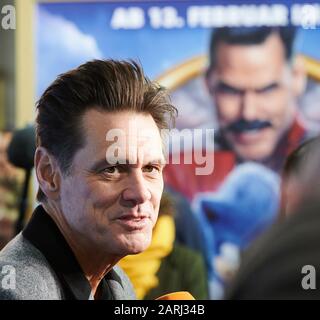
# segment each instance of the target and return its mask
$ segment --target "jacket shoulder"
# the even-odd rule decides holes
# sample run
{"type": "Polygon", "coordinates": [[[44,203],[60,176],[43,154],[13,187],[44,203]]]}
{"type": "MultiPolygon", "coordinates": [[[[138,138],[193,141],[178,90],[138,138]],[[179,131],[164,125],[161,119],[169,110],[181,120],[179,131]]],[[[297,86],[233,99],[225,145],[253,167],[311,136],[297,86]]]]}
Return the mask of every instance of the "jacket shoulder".
{"type": "Polygon", "coordinates": [[[20,234],[7,244],[7,245],[0,253],[0,299],[31,300],[41,300],[62,299],[63,293],[58,278],[41,252],[20,234]]]}

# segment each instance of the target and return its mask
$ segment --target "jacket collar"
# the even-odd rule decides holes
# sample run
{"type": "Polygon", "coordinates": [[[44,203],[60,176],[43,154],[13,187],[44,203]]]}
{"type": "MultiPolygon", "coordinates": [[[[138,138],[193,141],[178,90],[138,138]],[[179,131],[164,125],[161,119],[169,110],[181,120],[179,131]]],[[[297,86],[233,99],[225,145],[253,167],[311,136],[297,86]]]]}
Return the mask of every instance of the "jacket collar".
{"type": "MultiPolygon", "coordinates": [[[[91,287],[82,270],[74,254],[56,224],[41,205],[36,208],[30,221],[22,233],[24,237],[32,243],[45,257],[57,275],[61,283],[66,299],[87,300],[90,298],[91,291],[91,287]]],[[[106,281],[107,277],[101,281],[101,299],[112,299],[112,295],[106,281]]]]}

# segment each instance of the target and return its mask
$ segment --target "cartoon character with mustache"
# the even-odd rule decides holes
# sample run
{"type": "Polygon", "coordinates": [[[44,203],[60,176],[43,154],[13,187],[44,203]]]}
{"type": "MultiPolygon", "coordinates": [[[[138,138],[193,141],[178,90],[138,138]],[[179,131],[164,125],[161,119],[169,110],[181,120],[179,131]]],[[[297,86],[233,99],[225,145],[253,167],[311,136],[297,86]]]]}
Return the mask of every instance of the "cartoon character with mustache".
{"type": "Polygon", "coordinates": [[[259,27],[241,28],[221,28],[214,30],[211,38],[210,51],[210,62],[205,77],[206,84],[214,105],[219,127],[215,132],[214,151],[210,151],[214,160],[214,169],[212,175],[194,175],[194,164],[180,164],[179,167],[171,165],[167,166],[165,173],[166,183],[192,200],[197,193],[216,190],[230,171],[239,164],[249,161],[253,161],[262,164],[276,172],[280,172],[286,156],[308,136],[307,132],[299,118],[297,101],[299,96],[304,92],[306,79],[303,65],[300,60],[294,59],[293,48],[295,29],[290,27],[273,28],[269,27],[259,27]]]}

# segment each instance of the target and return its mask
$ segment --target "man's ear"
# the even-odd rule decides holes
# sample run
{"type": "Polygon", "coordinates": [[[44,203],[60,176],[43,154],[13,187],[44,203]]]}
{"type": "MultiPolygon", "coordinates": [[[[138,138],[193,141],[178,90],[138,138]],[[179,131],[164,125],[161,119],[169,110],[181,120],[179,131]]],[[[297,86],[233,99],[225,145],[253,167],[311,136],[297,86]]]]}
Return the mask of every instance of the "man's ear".
{"type": "Polygon", "coordinates": [[[37,147],[35,154],[35,160],[34,160],[37,179],[40,187],[43,192],[47,197],[49,199],[55,200],[59,198],[60,188],[60,182],[61,174],[55,158],[43,147],[37,147]]]}
{"type": "Polygon", "coordinates": [[[305,67],[305,63],[303,57],[298,55],[294,59],[292,68],[293,78],[293,93],[295,97],[298,97],[303,94],[306,88],[307,80],[307,76],[305,67]]]}

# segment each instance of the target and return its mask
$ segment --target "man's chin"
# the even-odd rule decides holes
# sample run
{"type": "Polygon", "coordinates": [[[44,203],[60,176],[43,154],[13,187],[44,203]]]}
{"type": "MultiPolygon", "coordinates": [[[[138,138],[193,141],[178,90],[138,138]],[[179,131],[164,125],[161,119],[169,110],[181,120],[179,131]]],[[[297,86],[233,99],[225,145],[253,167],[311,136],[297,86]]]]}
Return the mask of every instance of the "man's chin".
{"type": "Polygon", "coordinates": [[[126,254],[124,255],[134,255],[139,254],[145,251],[149,246],[140,246],[138,247],[132,247],[126,250],[126,254]]]}
{"type": "Polygon", "coordinates": [[[127,255],[133,255],[141,253],[148,249],[151,243],[152,242],[148,240],[150,239],[136,239],[138,240],[134,240],[124,248],[126,252],[127,255]]]}

